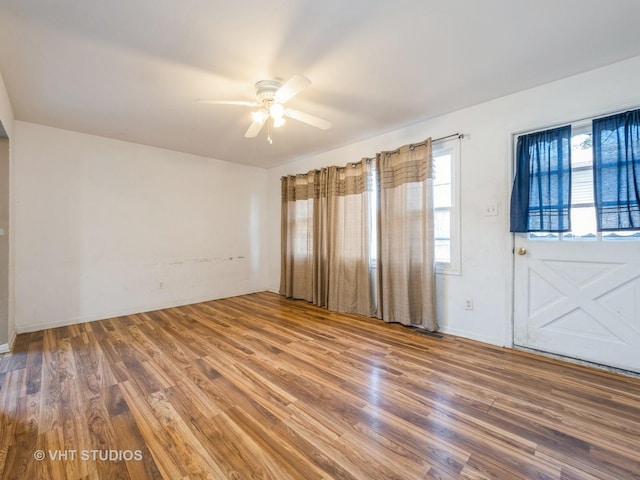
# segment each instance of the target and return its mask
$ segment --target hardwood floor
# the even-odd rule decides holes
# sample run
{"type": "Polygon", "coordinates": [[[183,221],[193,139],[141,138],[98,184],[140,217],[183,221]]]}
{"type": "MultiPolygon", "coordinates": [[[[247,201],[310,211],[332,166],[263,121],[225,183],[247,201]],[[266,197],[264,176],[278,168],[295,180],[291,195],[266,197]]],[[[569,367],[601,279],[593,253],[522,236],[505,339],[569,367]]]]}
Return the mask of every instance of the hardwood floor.
{"type": "Polygon", "coordinates": [[[581,479],[640,479],[640,379],[629,378],[453,337],[432,338],[396,325],[354,315],[337,314],[267,292],[189,306],[19,335],[13,353],[0,356],[0,470],[2,479],[284,479],[581,479]]]}

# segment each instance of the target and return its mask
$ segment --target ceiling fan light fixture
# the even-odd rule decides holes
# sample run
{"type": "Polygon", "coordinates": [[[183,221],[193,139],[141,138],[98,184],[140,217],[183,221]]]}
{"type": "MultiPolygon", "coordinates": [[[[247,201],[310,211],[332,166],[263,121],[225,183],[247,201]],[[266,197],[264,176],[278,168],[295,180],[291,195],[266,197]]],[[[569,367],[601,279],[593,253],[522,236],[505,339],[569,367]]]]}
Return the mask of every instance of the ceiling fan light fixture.
{"type": "Polygon", "coordinates": [[[285,124],[286,123],[286,119],[283,117],[276,117],[278,118],[273,118],[273,125],[276,129],[277,128],[285,124]]]}
{"type": "Polygon", "coordinates": [[[268,116],[267,112],[263,109],[260,109],[260,110],[252,112],[252,119],[254,123],[256,123],[263,124],[267,118],[268,116]]]}
{"type": "Polygon", "coordinates": [[[269,105],[269,114],[274,121],[282,120],[284,115],[285,110],[283,105],[279,103],[275,102],[269,105]]]}

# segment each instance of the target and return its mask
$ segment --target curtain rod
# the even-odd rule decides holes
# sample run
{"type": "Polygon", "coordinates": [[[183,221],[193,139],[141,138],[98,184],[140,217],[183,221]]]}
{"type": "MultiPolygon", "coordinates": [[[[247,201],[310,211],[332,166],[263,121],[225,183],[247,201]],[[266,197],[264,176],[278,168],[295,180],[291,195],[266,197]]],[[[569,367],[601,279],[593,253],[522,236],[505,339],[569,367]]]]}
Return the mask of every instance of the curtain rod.
{"type": "Polygon", "coordinates": [[[436,142],[443,141],[455,137],[459,139],[463,139],[464,138],[464,134],[460,133],[455,133],[446,136],[440,137],[431,141],[433,142],[431,143],[436,142]]]}
{"type": "MultiPolygon", "coordinates": [[[[465,134],[459,133],[452,134],[437,138],[431,140],[431,143],[434,143],[454,138],[463,139],[465,134]]],[[[426,141],[413,144],[409,144],[409,148],[412,152],[416,147],[426,145],[426,141]]],[[[391,155],[399,153],[401,147],[394,150],[385,153],[391,155]]],[[[371,160],[376,157],[370,157],[372,158],[367,157],[366,160],[371,160]]]]}
{"type": "MultiPolygon", "coordinates": [[[[460,133],[451,134],[431,140],[432,143],[443,141],[454,138],[460,139],[464,139],[464,134],[460,133]]],[[[364,160],[368,163],[376,157],[364,157],[361,161],[355,162],[350,162],[349,164],[354,168],[364,160]]],[[[418,146],[422,146],[426,145],[426,141],[425,141],[409,145],[410,150],[414,150],[418,146]]],[[[400,148],[386,153],[390,154],[394,154],[400,152],[400,148]]],[[[297,174],[303,176],[308,175],[305,173],[303,174],[297,174]]],[[[290,176],[296,176],[295,174],[290,176]]]]}
{"type": "MultiPolygon", "coordinates": [[[[447,140],[449,139],[456,138],[460,139],[464,138],[464,134],[459,133],[456,133],[452,134],[441,137],[434,139],[431,140],[431,143],[434,143],[447,140]]],[[[426,141],[425,141],[409,145],[409,150],[413,150],[417,147],[426,145],[426,141]]],[[[391,154],[399,152],[400,148],[388,153],[392,153],[391,154]]]]}

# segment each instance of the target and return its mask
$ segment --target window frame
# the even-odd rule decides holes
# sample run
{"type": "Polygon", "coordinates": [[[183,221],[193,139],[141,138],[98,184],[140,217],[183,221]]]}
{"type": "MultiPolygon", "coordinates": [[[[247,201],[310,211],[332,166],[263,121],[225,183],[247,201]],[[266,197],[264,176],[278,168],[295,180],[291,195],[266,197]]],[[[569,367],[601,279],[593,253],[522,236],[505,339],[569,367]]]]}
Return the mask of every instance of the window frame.
{"type": "MultiPolygon", "coordinates": [[[[435,164],[435,157],[448,153],[451,155],[451,207],[449,208],[450,216],[450,262],[435,262],[435,271],[437,274],[450,275],[461,275],[461,205],[460,170],[461,144],[460,139],[455,138],[443,141],[432,144],[432,154],[435,164]]],[[[436,211],[448,209],[445,207],[439,208],[434,207],[434,216],[436,211]]],[[[434,232],[434,242],[435,240],[435,230],[434,232]]]]}
{"type": "MultiPolygon", "coordinates": [[[[594,235],[590,237],[582,236],[574,236],[569,232],[530,232],[525,235],[529,241],[540,242],[562,242],[575,244],[586,243],[598,243],[602,242],[612,244],[616,242],[639,242],[640,238],[632,235],[627,238],[608,235],[610,232],[596,231],[594,235]]],[[[611,115],[613,114],[603,114],[564,123],[571,126],[571,138],[577,135],[588,133],[592,135],[592,123],[595,119],[611,115]]],[[[516,147],[518,137],[546,129],[534,129],[529,131],[523,131],[513,134],[512,163],[515,167],[516,155],[516,147]]],[[[574,204],[572,199],[570,208],[592,206],[595,204],[574,204]]],[[[571,164],[571,169],[572,175],[575,170],[581,170],[586,168],[593,169],[593,165],[589,167],[575,167],[571,164]]]]}

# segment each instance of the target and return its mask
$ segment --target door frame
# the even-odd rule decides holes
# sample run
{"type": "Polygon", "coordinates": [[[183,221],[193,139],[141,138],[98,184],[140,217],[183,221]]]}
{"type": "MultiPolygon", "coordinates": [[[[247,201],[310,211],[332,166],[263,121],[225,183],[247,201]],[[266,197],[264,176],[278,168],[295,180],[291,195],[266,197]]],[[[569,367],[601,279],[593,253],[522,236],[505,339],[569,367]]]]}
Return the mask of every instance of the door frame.
{"type": "Polygon", "coordinates": [[[542,121],[533,127],[519,126],[519,128],[505,128],[505,138],[507,157],[505,162],[507,185],[505,197],[505,233],[508,237],[506,243],[508,247],[506,252],[508,269],[506,313],[505,338],[505,347],[513,349],[532,353],[546,357],[558,359],[567,362],[625,375],[640,376],[639,373],[572,357],[521,346],[515,345],[515,250],[517,233],[510,232],[510,209],[511,193],[515,173],[516,151],[516,140],[519,135],[532,133],[557,127],[564,124],[574,124],[589,121],[599,117],[616,114],[631,109],[638,109],[638,103],[634,102],[628,105],[609,110],[602,113],[586,115],[580,118],[566,121],[557,121],[541,127],[542,121]]]}
{"type": "Polygon", "coordinates": [[[505,347],[515,349],[514,337],[515,333],[515,260],[514,256],[515,252],[515,233],[509,232],[510,216],[510,205],[511,193],[515,168],[515,149],[516,147],[515,138],[522,133],[507,132],[506,137],[507,148],[506,170],[507,185],[505,203],[505,215],[506,235],[508,235],[507,248],[505,255],[507,255],[508,276],[507,301],[507,309],[505,331],[505,347]]]}

